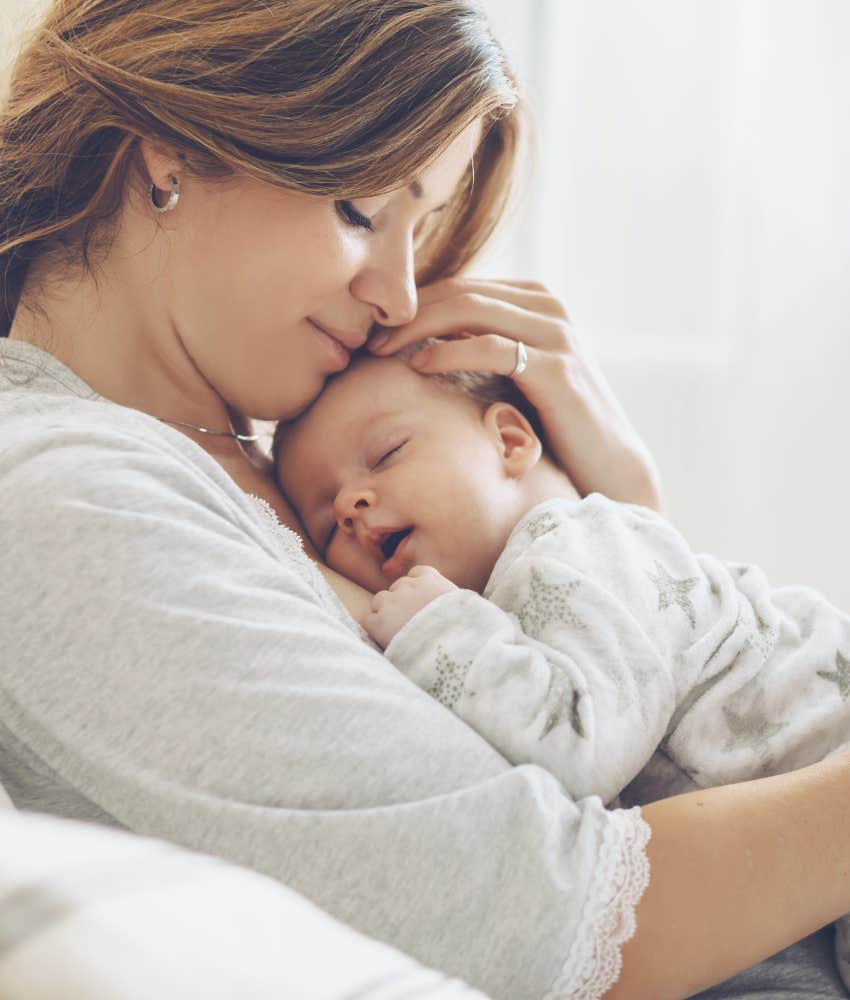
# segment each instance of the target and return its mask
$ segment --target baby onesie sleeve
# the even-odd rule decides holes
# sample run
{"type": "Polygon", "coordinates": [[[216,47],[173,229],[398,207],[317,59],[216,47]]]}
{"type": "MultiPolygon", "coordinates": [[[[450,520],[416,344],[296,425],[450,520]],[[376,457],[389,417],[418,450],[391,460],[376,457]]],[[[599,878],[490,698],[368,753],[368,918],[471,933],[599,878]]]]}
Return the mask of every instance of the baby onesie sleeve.
{"type": "Polygon", "coordinates": [[[715,648],[687,665],[693,680],[677,706],[665,744],[666,753],[700,785],[709,786],[791,771],[815,762],[850,745],[850,616],[831,605],[820,592],[805,586],[771,588],[763,571],[755,566],[721,562],[709,555],[693,557],[710,589],[716,606],[733,609],[735,615],[725,614],[723,633],[714,634],[715,648]]]}
{"type": "Polygon", "coordinates": [[[464,980],[496,1000],[600,998],[618,978],[622,943],[634,932],[634,910],[649,878],[646,845],[650,830],[637,810],[606,810],[594,796],[577,802],[543,768],[512,765],[457,717],[419,689],[329,612],[307,581],[269,540],[234,485],[173,445],[177,433],[153,440],[99,407],[94,417],[20,421],[0,436],[0,534],[4,563],[0,586],[5,625],[0,633],[0,772],[17,806],[98,821],[207,852],[273,876],[361,932],[391,944],[428,966],[464,980]]]}

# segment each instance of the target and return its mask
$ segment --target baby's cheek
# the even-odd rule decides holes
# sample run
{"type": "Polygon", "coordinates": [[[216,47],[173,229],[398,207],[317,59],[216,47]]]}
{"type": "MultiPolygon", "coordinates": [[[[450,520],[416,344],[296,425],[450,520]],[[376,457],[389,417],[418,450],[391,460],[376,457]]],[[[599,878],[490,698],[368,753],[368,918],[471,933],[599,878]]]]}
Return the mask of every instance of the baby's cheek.
{"type": "Polygon", "coordinates": [[[370,590],[383,589],[384,585],[382,580],[373,563],[359,545],[351,539],[343,537],[331,544],[327,553],[327,563],[334,570],[370,590]]]}

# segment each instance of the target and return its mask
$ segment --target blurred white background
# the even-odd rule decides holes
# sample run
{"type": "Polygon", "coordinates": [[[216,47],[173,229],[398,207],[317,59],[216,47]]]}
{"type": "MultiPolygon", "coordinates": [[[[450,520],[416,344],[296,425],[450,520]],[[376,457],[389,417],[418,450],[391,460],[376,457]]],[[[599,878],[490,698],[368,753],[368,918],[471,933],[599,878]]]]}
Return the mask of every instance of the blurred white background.
{"type": "Polygon", "coordinates": [[[850,219],[850,2],[835,0],[485,0],[496,33],[506,46],[528,93],[536,121],[537,149],[523,204],[474,273],[538,278],[560,297],[656,456],[665,482],[667,513],[695,547],[725,558],[759,563],[775,584],[806,583],[822,589],[832,601],[850,610],[850,219]]]}
{"type": "MultiPolygon", "coordinates": [[[[762,565],[775,584],[809,583],[850,610],[850,465],[847,440],[850,429],[850,196],[850,2],[836,0],[483,0],[526,88],[537,124],[537,157],[529,167],[526,198],[476,272],[495,276],[536,277],[563,299],[584,339],[601,360],[610,380],[657,457],[665,484],[668,514],[697,549],[762,565]]],[[[4,53],[42,0],[0,0],[0,40],[4,53]]]]}

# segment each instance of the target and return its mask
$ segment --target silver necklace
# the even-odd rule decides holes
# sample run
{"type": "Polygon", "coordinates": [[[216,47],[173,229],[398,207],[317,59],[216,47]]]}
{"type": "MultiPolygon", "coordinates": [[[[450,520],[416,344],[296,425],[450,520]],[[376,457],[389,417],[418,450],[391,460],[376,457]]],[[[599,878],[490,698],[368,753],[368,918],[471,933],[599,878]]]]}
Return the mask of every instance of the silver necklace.
{"type": "Polygon", "coordinates": [[[231,437],[243,442],[256,442],[262,436],[258,434],[254,435],[245,435],[236,433],[232,431],[227,432],[211,430],[206,428],[183,421],[164,418],[158,418],[160,421],[190,428],[206,434],[231,437]]]}

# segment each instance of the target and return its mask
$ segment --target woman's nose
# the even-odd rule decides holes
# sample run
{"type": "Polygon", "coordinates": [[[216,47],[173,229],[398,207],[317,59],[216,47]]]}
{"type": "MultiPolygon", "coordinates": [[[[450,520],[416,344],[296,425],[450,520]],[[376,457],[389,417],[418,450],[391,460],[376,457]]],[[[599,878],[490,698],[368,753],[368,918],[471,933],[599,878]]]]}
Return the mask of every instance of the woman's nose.
{"type": "Polygon", "coordinates": [[[354,534],[356,521],[360,519],[364,511],[375,508],[377,501],[376,493],[368,488],[358,488],[342,489],[337,495],[334,504],[334,512],[340,529],[350,534],[354,534]]]}
{"type": "Polygon", "coordinates": [[[415,281],[415,266],[412,234],[406,234],[393,243],[388,243],[380,251],[380,257],[375,257],[355,277],[351,286],[352,295],[372,305],[376,322],[385,326],[401,326],[414,320],[417,310],[417,291],[415,281]]]}

